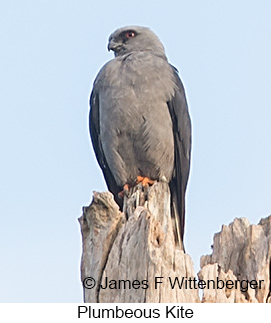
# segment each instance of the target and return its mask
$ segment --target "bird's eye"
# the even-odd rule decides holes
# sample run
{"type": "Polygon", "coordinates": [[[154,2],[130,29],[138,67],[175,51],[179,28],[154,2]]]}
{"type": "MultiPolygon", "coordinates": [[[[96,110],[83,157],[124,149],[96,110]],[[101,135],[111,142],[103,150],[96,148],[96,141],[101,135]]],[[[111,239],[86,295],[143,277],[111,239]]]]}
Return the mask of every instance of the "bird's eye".
{"type": "Polygon", "coordinates": [[[126,38],[131,38],[135,37],[135,33],[131,31],[130,31],[126,33],[126,38]]]}

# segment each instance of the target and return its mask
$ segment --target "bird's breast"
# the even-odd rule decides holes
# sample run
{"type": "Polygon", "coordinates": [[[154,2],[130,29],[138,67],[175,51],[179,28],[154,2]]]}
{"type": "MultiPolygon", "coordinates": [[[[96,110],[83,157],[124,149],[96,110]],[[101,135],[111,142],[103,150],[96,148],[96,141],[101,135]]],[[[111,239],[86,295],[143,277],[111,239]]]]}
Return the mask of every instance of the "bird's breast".
{"type": "Polygon", "coordinates": [[[170,75],[165,74],[165,81],[156,68],[151,68],[143,70],[143,66],[125,64],[112,69],[106,79],[107,85],[103,87],[99,95],[100,113],[100,133],[104,153],[111,170],[113,170],[114,176],[119,185],[123,185],[134,180],[138,175],[145,176],[155,179],[160,179],[164,176],[167,180],[171,180],[174,160],[174,146],[172,122],[168,108],[167,102],[174,90],[173,83],[170,90],[169,85],[170,75]]]}

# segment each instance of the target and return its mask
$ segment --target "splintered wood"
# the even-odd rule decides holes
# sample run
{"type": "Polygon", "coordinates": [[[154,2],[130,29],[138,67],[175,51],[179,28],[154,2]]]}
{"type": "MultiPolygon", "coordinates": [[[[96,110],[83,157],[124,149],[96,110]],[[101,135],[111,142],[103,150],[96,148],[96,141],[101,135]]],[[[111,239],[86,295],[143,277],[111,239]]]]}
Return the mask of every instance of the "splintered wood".
{"type": "Polygon", "coordinates": [[[180,276],[195,278],[195,274],[191,258],[175,245],[171,222],[170,209],[170,195],[167,183],[158,182],[154,184],[147,190],[140,185],[129,196],[125,197],[124,206],[125,214],[120,212],[110,193],[94,193],[94,197],[90,206],[83,209],[83,214],[80,220],[83,242],[83,251],[81,267],[81,276],[83,284],[85,302],[200,302],[197,290],[179,289],[172,289],[169,283],[163,283],[164,278],[180,276]],[[91,288],[93,281],[89,277],[95,278],[95,286],[91,288]]]}
{"type": "Polygon", "coordinates": [[[226,283],[228,281],[228,285],[221,289],[204,289],[204,293],[203,302],[228,302],[245,303],[250,302],[271,303],[270,287],[271,233],[271,216],[261,220],[258,225],[251,225],[246,218],[236,218],[229,226],[223,225],[220,233],[215,234],[214,239],[212,255],[201,256],[201,270],[199,274],[200,279],[220,279],[226,283]]]}
{"type": "Polygon", "coordinates": [[[92,202],[89,207],[83,207],[83,214],[79,219],[81,227],[83,246],[81,265],[81,275],[85,302],[134,302],[157,303],[212,302],[271,302],[270,282],[271,236],[271,216],[261,220],[258,225],[250,225],[247,219],[236,219],[229,226],[223,225],[221,232],[214,235],[213,254],[201,257],[201,270],[196,277],[191,257],[175,245],[170,213],[170,193],[167,183],[159,182],[148,188],[143,188],[140,184],[131,190],[124,200],[124,212],[120,211],[111,194],[94,192],[92,202]],[[203,290],[203,299],[200,301],[199,290],[203,290]]]}

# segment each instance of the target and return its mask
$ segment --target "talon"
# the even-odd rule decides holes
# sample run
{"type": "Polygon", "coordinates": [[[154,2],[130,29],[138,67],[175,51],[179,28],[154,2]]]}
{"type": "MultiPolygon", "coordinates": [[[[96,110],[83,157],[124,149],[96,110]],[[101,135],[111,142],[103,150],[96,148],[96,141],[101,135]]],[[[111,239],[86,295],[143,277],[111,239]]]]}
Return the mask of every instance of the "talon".
{"type": "Polygon", "coordinates": [[[130,185],[126,184],[123,186],[123,190],[118,193],[118,196],[121,198],[123,198],[125,194],[128,194],[129,190],[129,186],[130,185]]]}
{"type": "Polygon", "coordinates": [[[136,184],[142,183],[142,186],[145,187],[149,185],[153,185],[155,181],[150,179],[150,178],[147,177],[137,176],[137,180],[136,184]]]}

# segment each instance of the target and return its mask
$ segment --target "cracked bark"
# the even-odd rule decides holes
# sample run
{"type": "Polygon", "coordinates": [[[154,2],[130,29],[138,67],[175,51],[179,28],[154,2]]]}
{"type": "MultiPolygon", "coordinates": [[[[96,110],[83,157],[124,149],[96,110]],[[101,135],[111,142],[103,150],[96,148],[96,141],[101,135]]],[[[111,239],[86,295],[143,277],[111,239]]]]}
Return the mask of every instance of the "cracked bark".
{"type": "MultiPolygon", "coordinates": [[[[79,219],[82,234],[83,248],[81,264],[81,276],[82,282],[89,277],[93,277],[96,283],[93,289],[83,288],[85,302],[143,302],[166,303],[200,302],[199,289],[171,288],[168,278],[182,277],[194,279],[196,276],[191,258],[175,245],[170,214],[170,194],[167,184],[159,182],[145,190],[139,184],[124,201],[124,213],[119,210],[110,193],[100,193],[94,192],[93,200],[89,207],[83,207],[83,214],[79,219]],[[155,277],[163,277],[162,282],[155,287],[155,277]],[[128,285],[134,281],[134,286],[128,285]]],[[[229,225],[223,225],[221,232],[214,235],[213,254],[201,257],[201,269],[198,275],[198,279],[205,280],[234,280],[263,281],[262,288],[243,290],[239,288],[216,288],[204,289],[202,302],[271,302],[271,287],[270,283],[271,261],[271,216],[261,220],[258,225],[250,225],[247,219],[236,219],[229,225]]]]}

